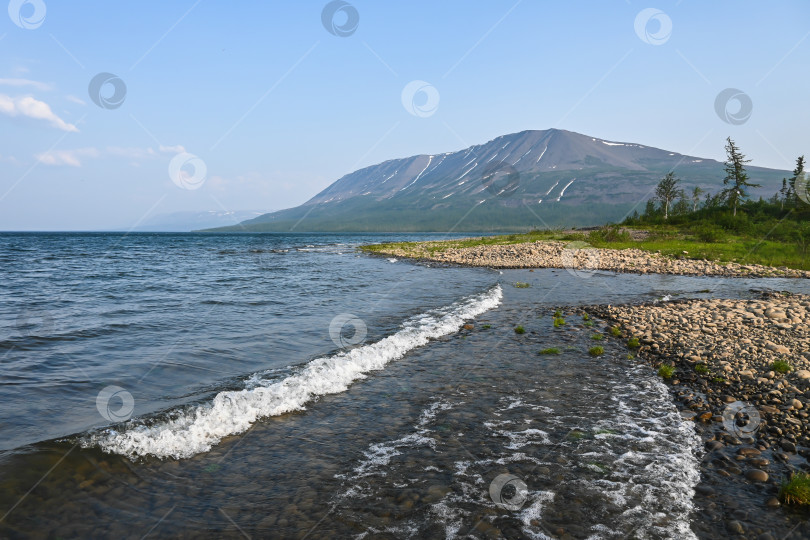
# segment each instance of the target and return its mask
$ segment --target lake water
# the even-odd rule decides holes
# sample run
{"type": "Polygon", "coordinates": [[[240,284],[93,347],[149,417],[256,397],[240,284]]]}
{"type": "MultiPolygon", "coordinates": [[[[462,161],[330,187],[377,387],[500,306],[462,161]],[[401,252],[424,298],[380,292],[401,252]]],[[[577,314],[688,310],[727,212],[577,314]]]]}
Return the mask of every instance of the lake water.
{"type": "Polygon", "coordinates": [[[572,273],[565,270],[509,271],[444,267],[362,255],[355,247],[368,242],[447,237],[443,235],[264,234],[0,234],[3,287],[0,296],[0,537],[355,537],[483,537],[494,534],[523,537],[689,537],[701,445],[689,423],[682,420],[654,372],[626,358],[626,348],[607,340],[602,358],[587,355],[593,331],[572,313],[565,328],[553,328],[551,315],[558,306],[649,301],[665,297],[751,297],[751,288],[810,292],[804,281],[572,273]],[[538,350],[559,347],[560,355],[538,356],[538,350]]]}

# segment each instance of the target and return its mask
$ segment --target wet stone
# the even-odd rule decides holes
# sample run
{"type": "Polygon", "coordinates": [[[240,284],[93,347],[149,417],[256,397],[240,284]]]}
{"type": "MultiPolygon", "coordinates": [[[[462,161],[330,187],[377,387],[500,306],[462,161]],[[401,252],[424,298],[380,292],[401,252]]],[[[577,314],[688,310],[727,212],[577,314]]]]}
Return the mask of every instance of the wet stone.
{"type": "Polygon", "coordinates": [[[745,476],[749,481],[756,482],[766,482],[769,477],[766,472],[759,469],[753,469],[746,472],[745,476]]]}
{"type": "Polygon", "coordinates": [[[727,521],[726,528],[730,533],[739,534],[744,534],[745,530],[743,526],[738,520],[727,521]]]}

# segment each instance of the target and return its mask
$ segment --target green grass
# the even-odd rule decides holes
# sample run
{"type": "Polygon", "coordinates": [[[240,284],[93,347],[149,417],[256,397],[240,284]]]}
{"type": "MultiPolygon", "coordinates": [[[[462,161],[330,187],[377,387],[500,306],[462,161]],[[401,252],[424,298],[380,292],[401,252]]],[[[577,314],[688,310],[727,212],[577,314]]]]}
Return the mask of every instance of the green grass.
{"type": "Polygon", "coordinates": [[[482,329],[490,329],[491,327],[491,325],[490,324],[486,324],[482,326],[482,329]]]}
{"type": "Polygon", "coordinates": [[[528,283],[524,282],[517,282],[513,284],[515,288],[528,288],[532,286],[528,283]]]}
{"type": "Polygon", "coordinates": [[[562,315],[562,311],[558,309],[559,310],[555,310],[554,314],[553,314],[555,318],[561,318],[563,314],[562,315]]]}
{"type": "Polygon", "coordinates": [[[709,367],[704,364],[700,363],[696,365],[695,365],[694,369],[696,373],[701,374],[707,374],[710,372],[709,367]]]}
{"type": "Polygon", "coordinates": [[[372,253],[386,253],[394,249],[400,250],[408,255],[416,257],[428,257],[449,249],[455,249],[493,245],[507,245],[534,242],[540,240],[552,240],[564,238],[560,231],[539,231],[535,230],[527,233],[480,237],[441,241],[419,242],[394,242],[361,246],[360,250],[372,253]]]}
{"type": "Polygon", "coordinates": [[[658,368],[658,375],[665,379],[668,379],[672,377],[676,369],[672,366],[663,364],[658,368]]]}
{"type": "Polygon", "coordinates": [[[632,360],[636,358],[634,354],[630,353],[629,352],[626,356],[626,357],[628,360],[632,360]]]}
{"type": "Polygon", "coordinates": [[[678,256],[684,251],[688,251],[688,258],[738,262],[742,264],[760,264],[769,266],[810,269],[810,251],[807,244],[810,239],[810,206],[800,203],[794,208],[769,201],[751,201],[743,204],[735,216],[729,208],[723,206],[703,208],[694,213],[672,216],[667,221],[661,216],[632,217],[624,222],[624,226],[644,228],[653,234],[645,240],[636,244],[640,249],[659,250],[665,255],[678,256]]]}
{"type": "Polygon", "coordinates": [[[592,356],[596,357],[602,355],[604,352],[604,348],[601,346],[594,346],[590,348],[589,347],[588,353],[592,356]]]}
{"type": "Polygon", "coordinates": [[[806,473],[798,472],[793,474],[789,480],[782,483],[779,492],[779,499],[786,504],[805,505],[810,504],[810,474],[806,473]]]}
{"type": "Polygon", "coordinates": [[[628,340],[627,345],[628,347],[632,349],[636,349],[640,347],[639,339],[635,337],[633,337],[628,340]]]}
{"type": "Polygon", "coordinates": [[[543,355],[560,354],[560,349],[556,347],[550,347],[552,348],[547,348],[542,350],[538,352],[539,355],[543,355]]]}
{"type": "Polygon", "coordinates": [[[600,333],[596,333],[591,336],[591,338],[592,340],[599,341],[603,340],[604,336],[600,333]]]}
{"type": "Polygon", "coordinates": [[[617,326],[612,326],[609,331],[612,336],[616,337],[620,337],[622,333],[620,328],[617,326]]]}
{"type": "Polygon", "coordinates": [[[582,317],[584,321],[588,321],[590,320],[590,316],[586,313],[584,313],[582,317]]]}
{"type": "Polygon", "coordinates": [[[564,318],[560,317],[556,317],[553,321],[554,328],[558,328],[566,324],[566,322],[564,318]]]}
{"type": "Polygon", "coordinates": [[[585,327],[589,327],[587,328],[593,327],[594,323],[591,321],[586,321],[583,323],[585,327]]]}
{"type": "Polygon", "coordinates": [[[712,378],[712,381],[716,383],[720,383],[725,382],[725,379],[722,377],[716,377],[712,378]]]}
{"type": "Polygon", "coordinates": [[[519,325],[514,328],[514,332],[517,334],[524,334],[525,332],[525,330],[523,326],[519,325]]]}
{"type": "Polygon", "coordinates": [[[771,368],[774,371],[783,374],[788,373],[792,368],[790,364],[786,362],[781,360],[777,360],[772,363],[771,368]]]}

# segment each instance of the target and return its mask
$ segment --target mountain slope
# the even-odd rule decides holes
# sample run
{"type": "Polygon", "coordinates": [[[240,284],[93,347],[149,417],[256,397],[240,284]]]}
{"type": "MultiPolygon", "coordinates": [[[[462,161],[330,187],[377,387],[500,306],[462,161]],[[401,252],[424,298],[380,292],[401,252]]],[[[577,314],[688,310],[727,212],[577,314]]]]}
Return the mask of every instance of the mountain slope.
{"type": "MultiPolygon", "coordinates": [[[[698,185],[712,192],[719,190],[724,176],[721,163],[632,143],[613,142],[562,130],[551,129],[542,131],[526,131],[499,137],[491,141],[456,152],[434,155],[421,155],[391,160],[347,174],[301,206],[264,215],[223,230],[278,231],[477,231],[516,230],[546,226],[591,225],[620,220],[635,207],[641,210],[661,177],[672,169],[681,179],[685,189],[698,185]]],[[[764,185],[752,195],[772,195],[788,172],[752,167],[748,169],[754,182],[764,185]]]]}

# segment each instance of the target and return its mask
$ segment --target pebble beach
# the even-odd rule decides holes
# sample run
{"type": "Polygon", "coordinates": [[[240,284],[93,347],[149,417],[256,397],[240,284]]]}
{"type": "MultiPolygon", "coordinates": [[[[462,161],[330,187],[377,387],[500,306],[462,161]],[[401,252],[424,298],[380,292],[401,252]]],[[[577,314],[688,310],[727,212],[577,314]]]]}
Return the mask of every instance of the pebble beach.
{"type": "Polygon", "coordinates": [[[595,248],[583,242],[538,241],[518,244],[494,245],[484,245],[436,250],[444,242],[423,242],[406,247],[396,246],[376,252],[382,255],[421,259],[450,264],[506,269],[529,268],[566,268],[642,274],[652,273],[682,275],[731,277],[769,277],[810,278],[810,271],[785,268],[777,268],[754,264],[724,263],[689,258],[689,254],[685,252],[678,258],[669,257],[659,253],[635,249],[611,249],[595,248]]]}

